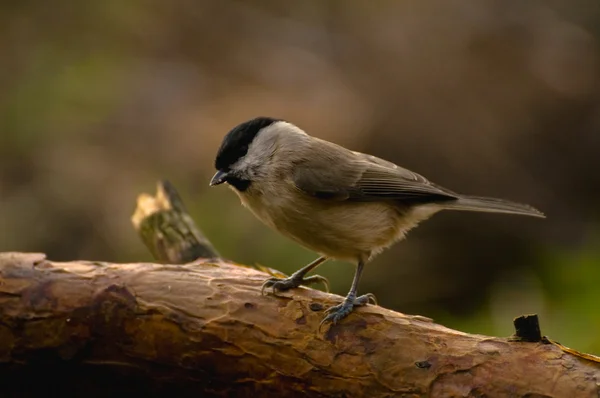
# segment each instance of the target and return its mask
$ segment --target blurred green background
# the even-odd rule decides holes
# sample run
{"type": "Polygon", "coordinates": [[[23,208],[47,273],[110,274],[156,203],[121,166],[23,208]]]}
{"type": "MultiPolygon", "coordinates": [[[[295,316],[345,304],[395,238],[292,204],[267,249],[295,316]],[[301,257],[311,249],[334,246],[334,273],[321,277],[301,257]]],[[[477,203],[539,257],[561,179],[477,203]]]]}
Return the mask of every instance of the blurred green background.
{"type": "MultiPolygon", "coordinates": [[[[270,231],[239,205],[237,197],[225,187],[209,189],[215,152],[224,134],[235,125],[259,114],[284,118],[322,138],[389,159],[459,192],[500,197],[533,204],[547,214],[547,220],[491,214],[442,213],[409,234],[408,239],[374,260],[367,268],[359,291],[376,293],[381,305],[407,313],[426,315],[456,329],[499,336],[512,334],[512,318],[525,313],[539,313],[543,333],[575,349],[600,354],[600,217],[600,3],[596,0],[551,0],[545,1],[465,0],[396,1],[335,0],[271,1],[196,0],[3,1],[0,7],[0,251],[45,251],[53,260],[151,261],[129,222],[139,192],[154,192],[156,180],[166,177],[175,184],[201,228],[225,257],[241,262],[262,264],[291,273],[316,256],[270,231]]],[[[330,278],[335,293],[346,294],[355,268],[346,263],[326,263],[318,272],[330,278]]]]}

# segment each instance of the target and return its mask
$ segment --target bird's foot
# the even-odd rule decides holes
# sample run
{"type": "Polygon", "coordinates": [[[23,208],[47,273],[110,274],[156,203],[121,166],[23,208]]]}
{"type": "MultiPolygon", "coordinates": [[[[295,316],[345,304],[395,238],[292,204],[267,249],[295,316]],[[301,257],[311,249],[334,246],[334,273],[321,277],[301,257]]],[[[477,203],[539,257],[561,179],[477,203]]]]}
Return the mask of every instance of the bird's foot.
{"type": "Polygon", "coordinates": [[[320,324],[319,329],[326,323],[330,323],[333,325],[337,324],[338,322],[346,317],[353,311],[354,307],[359,306],[363,306],[370,303],[377,305],[377,301],[376,298],[373,294],[369,293],[368,294],[362,295],[351,300],[347,298],[340,304],[329,308],[326,311],[326,317],[322,320],[320,324]]]}
{"type": "Polygon", "coordinates": [[[325,286],[327,292],[329,292],[329,284],[328,280],[324,277],[319,275],[314,275],[306,277],[300,274],[293,274],[287,278],[279,278],[273,277],[266,280],[262,285],[261,290],[261,294],[264,294],[265,289],[272,288],[273,295],[274,294],[279,291],[286,291],[290,289],[299,287],[301,285],[305,285],[305,286],[317,283],[323,283],[325,286]]]}

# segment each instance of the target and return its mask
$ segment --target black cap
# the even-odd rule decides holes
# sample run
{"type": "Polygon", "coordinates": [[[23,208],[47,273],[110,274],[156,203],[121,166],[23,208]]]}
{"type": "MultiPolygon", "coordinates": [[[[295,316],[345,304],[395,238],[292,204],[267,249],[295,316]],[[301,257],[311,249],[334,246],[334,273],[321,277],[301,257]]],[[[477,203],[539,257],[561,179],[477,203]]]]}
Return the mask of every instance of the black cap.
{"type": "Polygon", "coordinates": [[[231,165],[235,163],[241,158],[247,154],[249,146],[259,132],[264,128],[276,122],[282,120],[268,117],[257,117],[240,124],[235,127],[225,136],[216,156],[215,163],[216,170],[227,170],[231,165]]]}

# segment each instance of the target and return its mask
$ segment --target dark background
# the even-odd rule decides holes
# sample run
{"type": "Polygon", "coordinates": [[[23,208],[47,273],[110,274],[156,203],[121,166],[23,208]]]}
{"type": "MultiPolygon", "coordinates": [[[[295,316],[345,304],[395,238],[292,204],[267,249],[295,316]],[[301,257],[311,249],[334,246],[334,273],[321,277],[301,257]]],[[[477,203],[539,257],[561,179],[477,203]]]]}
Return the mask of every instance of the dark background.
{"type": "MultiPolygon", "coordinates": [[[[0,250],[42,251],[55,260],[90,259],[122,262],[152,260],[129,224],[138,193],[154,190],[157,179],[167,178],[176,185],[197,222],[223,255],[240,262],[259,263],[290,273],[316,256],[270,231],[241,206],[234,194],[224,187],[209,189],[215,152],[224,134],[235,125],[257,115],[285,118],[317,136],[396,162],[458,192],[499,197],[530,203],[548,214],[546,220],[513,216],[452,212],[442,213],[409,234],[408,239],[374,260],[365,273],[360,292],[375,292],[381,305],[401,311],[428,316],[455,328],[477,333],[509,335],[513,316],[532,312],[540,314],[543,333],[571,347],[600,354],[600,262],[598,205],[600,201],[600,3],[596,0],[513,1],[491,0],[366,1],[362,0],[264,1],[138,0],[76,1],[3,1],[0,6],[0,250]]],[[[329,262],[318,271],[332,280],[335,293],[346,294],[352,277],[353,265],[329,262]]]]}

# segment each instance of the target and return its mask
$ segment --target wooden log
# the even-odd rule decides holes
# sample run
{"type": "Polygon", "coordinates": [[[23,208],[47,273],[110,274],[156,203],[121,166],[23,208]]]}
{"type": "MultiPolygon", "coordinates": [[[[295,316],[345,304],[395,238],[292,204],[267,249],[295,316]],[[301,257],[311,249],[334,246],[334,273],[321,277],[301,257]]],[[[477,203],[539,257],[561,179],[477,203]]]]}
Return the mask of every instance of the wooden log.
{"type": "Polygon", "coordinates": [[[420,316],[409,316],[371,305],[359,309],[341,322],[317,333],[324,309],[341,301],[342,297],[306,288],[281,293],[281,297],[260,295],[260,286],[267,273],[216,258],[199,260],[183,265],[142,263],[118,264],[85,261],[53,262],[37,253],[1,253],[0,258],[0,397],[35,397],[48,395],[97,397],[131,395],[189,397],[571,397],[599,397],[600,365],[595,357],[579,353],[540,337],[538,321],[528,316],[516,322],[520,332],[510,339],[468,334],[446,328],[420,316]]]}
{"type": "Polygon", "coordinates": [[[198,261],[188,265],[116,264],[80,261],[63,263],[49,262],[40,254],[6,253],[0,256],[0,356],[1,370],[0,397],[19,391],[35,397],[48,389],[48,380],[60,392],[88,391],[92,396],[114,394],[120,391],[173,394],[177,396],[252,396],[293,397],[298,396],[397,397],[598,397],[599,364],[570,354],[551,344],[512,341],[508,339],[466,334],[443,327],[421,317],[405,315],[374,306],[359,309],[347,319],[320,335],[316,332],[325,308],[343,298],[302,287],[279,298],[260,295],[260,285],[267,275],[259,271],[222,262],[198,261]]]}

